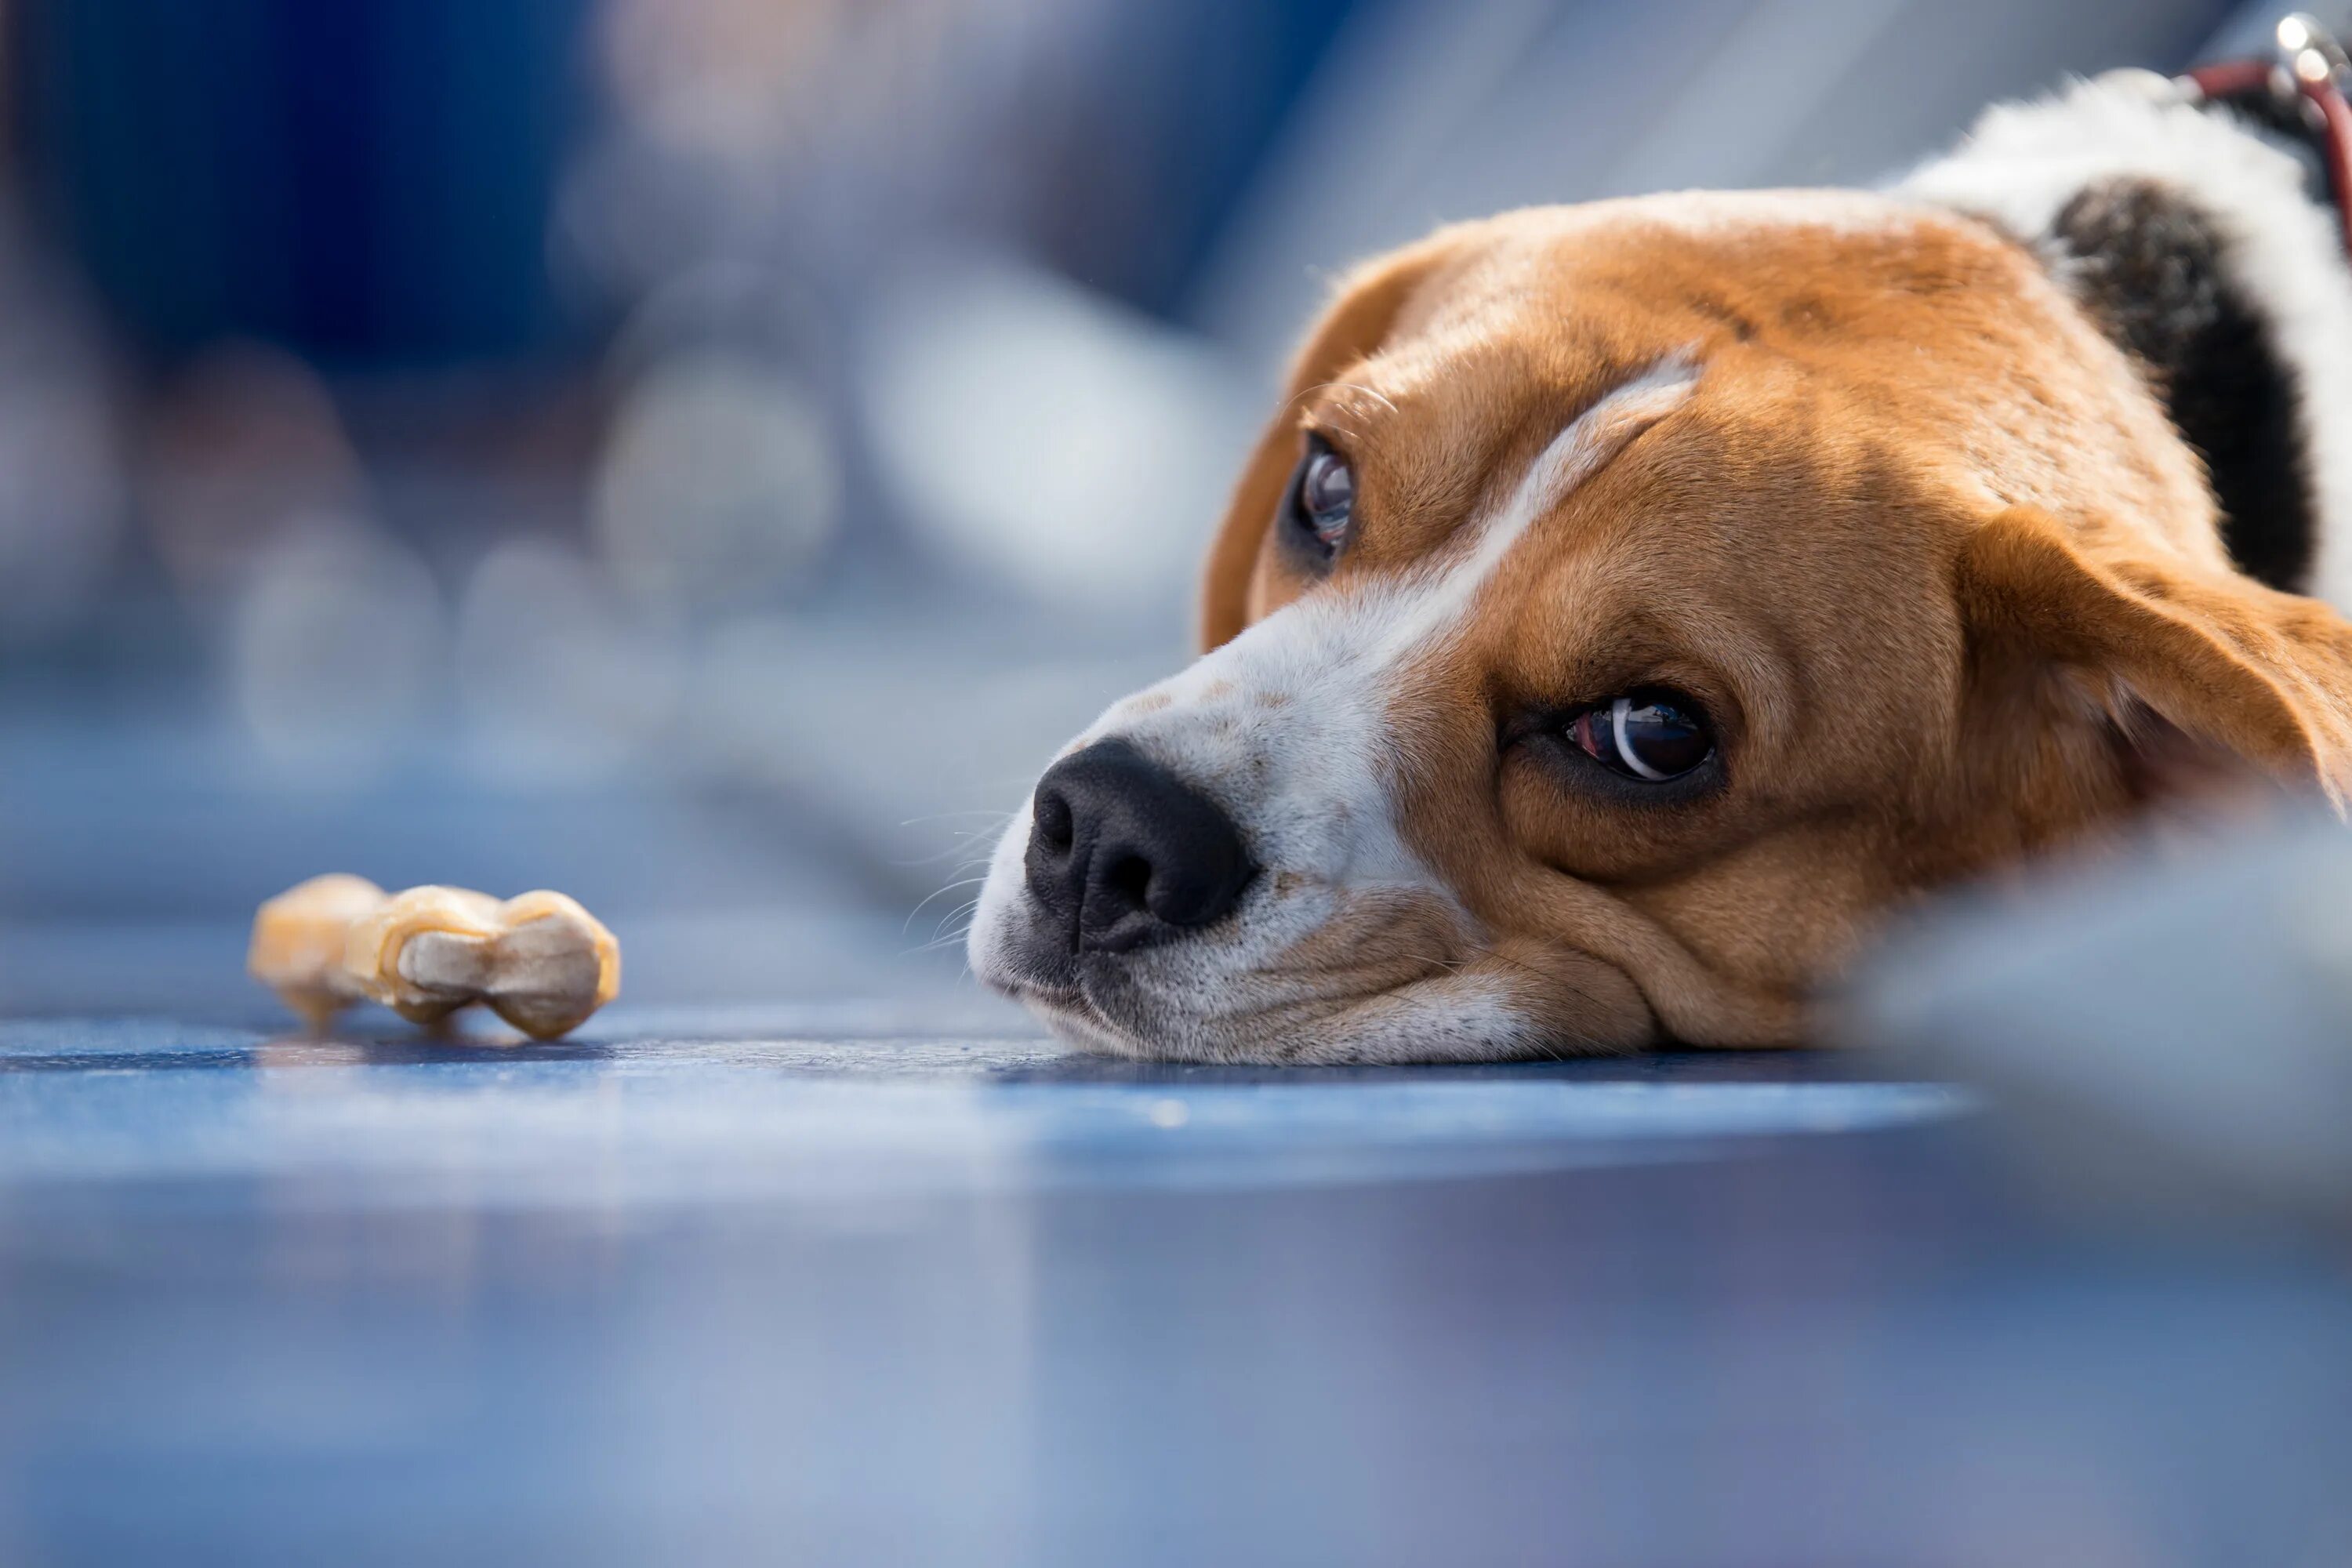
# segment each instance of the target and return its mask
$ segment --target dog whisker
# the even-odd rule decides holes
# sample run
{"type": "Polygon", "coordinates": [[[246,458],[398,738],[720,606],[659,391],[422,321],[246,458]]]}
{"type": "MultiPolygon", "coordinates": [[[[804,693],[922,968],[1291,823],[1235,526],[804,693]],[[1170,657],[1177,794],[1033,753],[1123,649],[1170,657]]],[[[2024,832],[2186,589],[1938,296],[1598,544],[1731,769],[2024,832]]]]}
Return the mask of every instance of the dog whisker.
{"type": "Polygon", "coordinates": [[[921,913],[923,909],[938,899],[961,889],[984,883],[985,876],[963,878],[950,883],[927,896],[909,910],[902,926],[902,936],[911,924],[914,918],[921,913]]]}

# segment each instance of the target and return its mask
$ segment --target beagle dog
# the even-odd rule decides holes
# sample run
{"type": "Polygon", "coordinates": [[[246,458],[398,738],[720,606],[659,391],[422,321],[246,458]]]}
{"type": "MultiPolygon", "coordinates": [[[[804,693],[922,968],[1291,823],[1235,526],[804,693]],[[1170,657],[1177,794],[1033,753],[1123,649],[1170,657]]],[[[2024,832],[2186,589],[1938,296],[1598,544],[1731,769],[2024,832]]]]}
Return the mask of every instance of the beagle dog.
{"type": "Polygon", "coordinates": [[[1987,112],[1959,149],[1878,192],[1687,193],[1516,213],[1453,226],[1353,271],[1310,336],[1209,553],[1198,662],[1112,707],[1055,761],[996,849],[968,942],[973,969],[1079,1047],[1140,1058],[1292,1063],[1484,1059],[1683,1045],[1768,1047],[1806,1038],[1808,1005],[1893,908],[2103,831],[2161,798],[2178,756],[2214,758],[2341,805],[2352,777],[2352,628],[2328,604],[2352,605],[2352,286],[2334,217],[2284,144],[2143,73],[1987,112]]]}

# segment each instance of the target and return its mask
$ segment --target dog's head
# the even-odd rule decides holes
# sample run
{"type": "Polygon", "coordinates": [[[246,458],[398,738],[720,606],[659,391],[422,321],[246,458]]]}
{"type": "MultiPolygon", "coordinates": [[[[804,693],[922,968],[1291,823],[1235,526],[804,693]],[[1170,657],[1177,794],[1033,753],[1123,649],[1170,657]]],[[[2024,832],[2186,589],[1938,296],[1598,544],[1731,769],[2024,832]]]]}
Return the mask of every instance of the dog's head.
{"type": "Polygon", "coordinates": [[[1208,565],[1202,658],[1107,712],[1052,764],[995,854],[969,944],[980,977],[1030,1002],[1065,1037],[1097,1050],[1210,1060],[1425,1059],[1794,1038],[1806,996],[1891,902],[2110,821],[2145,796],[2157,752],[2189,745],[2334,795],[2346,756],[2347,628],[2312,602],[2263,590],[2229,570],[2199,468],[2132,370],[2021,248],[1966,220],[1885,198],[1787,193],[1662,198],[1525,213],[1444,231],[1349,279],[1299,359],[1288,394],[1248,464],[1208,565]]]}

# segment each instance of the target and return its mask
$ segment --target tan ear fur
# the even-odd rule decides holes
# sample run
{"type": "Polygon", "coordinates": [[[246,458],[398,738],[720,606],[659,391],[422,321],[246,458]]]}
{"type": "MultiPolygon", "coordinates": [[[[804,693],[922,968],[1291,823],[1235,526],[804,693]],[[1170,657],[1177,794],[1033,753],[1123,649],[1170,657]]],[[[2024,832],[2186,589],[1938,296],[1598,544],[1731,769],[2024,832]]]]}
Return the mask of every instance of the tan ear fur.
{"type": "Polygon", "coordinates": [[[1450,235],[1444,233],[1359,267],[1339,284],[1332,302],[1294,362],[1281,405],[1251,454],[1207,558],[1199,626],[1202,652],[1238,636],[1252,617],[1251,590],[1265,535],[1297,458],[1297,405],[1303,395],[1334,379],[1377,349],[1393,326],[1408,297],[1454,247],[1450,235]]]}
{"type": "Polygon", "coordinates": [[[1958,574],[1961,614],[1982,669],[1989,647],[2040,660],[2043,671],[2071,674],[2084,695],[2105,709],[2118,740],[2128,745],[2149,714],[2194,742],[2217,749],[2283,785],[2322,795],[2341,813],[2352,781],[2352,626],[2320,601],[2274,591],[2232,573],[2165,556],[2120,530],[2092,526],[2073,535],[2046,514],[2022,507],[2000,513],[1972,531],[1963,547],[1958,574]]]}

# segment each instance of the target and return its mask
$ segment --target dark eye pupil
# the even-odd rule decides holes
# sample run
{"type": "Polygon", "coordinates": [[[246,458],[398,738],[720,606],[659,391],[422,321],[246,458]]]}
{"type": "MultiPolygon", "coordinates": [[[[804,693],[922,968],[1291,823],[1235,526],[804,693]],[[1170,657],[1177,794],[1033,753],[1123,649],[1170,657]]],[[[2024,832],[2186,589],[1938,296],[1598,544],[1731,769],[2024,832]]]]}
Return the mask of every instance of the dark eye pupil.
{"type": "Polygon", "coordinates": [[[1706,761],[1712,749],[1712,739],[1696,719],[1675,704],[1655,699],[1626,699],[1621,722],[1612,711],[1612,728],[1620,730],[1620,751],[1638,774],[1671,778],[1689,772],[1706,761]]]}
{"type": "Polygon", "coordinates": [[[1715,749],[1712,733],[1694,710],[1663,695],[1643,694],[1622,697],[1580,714],[1570,726],[1570,736],[1580,748],[1612,771],[1646,782],[1663,782],[1688,773],[1708,760],[1715,749]]]}
{"type": "Polygon", "coordinates": [[[1316,450],[1307,458],[1299,486],[1299,508],[1307,524],[1325,543],[1334,543],[1345,531],[1351,515],[1354,484],[1352,471],[1343,458],[1328,450],[1316,450]]]}

